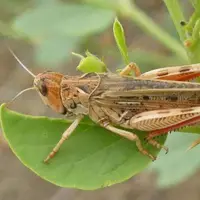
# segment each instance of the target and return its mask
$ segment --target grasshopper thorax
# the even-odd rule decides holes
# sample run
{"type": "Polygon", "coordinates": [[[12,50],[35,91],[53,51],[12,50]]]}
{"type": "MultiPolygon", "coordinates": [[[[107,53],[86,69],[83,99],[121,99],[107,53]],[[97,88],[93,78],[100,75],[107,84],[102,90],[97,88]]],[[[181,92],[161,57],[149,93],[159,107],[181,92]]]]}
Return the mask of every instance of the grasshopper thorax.
{"type": "Polygon", "coordinates": [[[61,83],[63,76],[62,74],[54,72],[45,72],[37,75],[34,80],[34,86],[39,93],[44,103],[47,105],[56,112],[63,114],[67,114],[67,110],[64,106],[62,102],[61,95],[61,83]]]}

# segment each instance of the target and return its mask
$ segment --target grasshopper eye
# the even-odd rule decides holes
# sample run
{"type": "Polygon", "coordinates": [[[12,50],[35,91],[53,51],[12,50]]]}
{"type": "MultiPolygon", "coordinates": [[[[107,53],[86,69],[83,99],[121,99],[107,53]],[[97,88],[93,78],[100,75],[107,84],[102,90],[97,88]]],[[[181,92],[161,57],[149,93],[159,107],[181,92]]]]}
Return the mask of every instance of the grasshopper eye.
{"type": "Polygon", "coordinates": [[[45,83],[44,82],[40,85],[39,89],[40,93],[44,96],[46,96],[48,92],[48,89],[45,83]]]}

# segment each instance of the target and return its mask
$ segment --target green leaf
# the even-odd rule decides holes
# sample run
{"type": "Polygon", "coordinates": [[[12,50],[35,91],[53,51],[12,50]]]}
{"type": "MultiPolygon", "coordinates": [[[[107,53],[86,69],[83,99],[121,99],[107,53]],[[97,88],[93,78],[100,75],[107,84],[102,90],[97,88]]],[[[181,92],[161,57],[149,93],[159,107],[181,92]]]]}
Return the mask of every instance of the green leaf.
{"type": "Polygon", "coordinates": [[[151,165],[149,169],[154,171],[158,173],[158,184],[160,188],[170,187],[179,183],[186,180],[189,176],[193,175],[200,166],[199,153],[199,147],[197,147],[189,151],[185,150],[190,146],[192,142],[198,138],[199,138],[199,135],[188,134],[184,133],[174,132],[172,134],[168,136],[167,140],[165,145],[169,147],[169,152],[166,156],[162,151],[160,154],[157,161],[151,165]]]}
{"type": "Polygon", "coordinates": [[[84,2],[90,4],[90,5],[94,5],[98,7],[101,7],[113,10],[118,10],[119,6],[124,3],[126,4],[127,0],[123,0],[123,2],[120,2],[120,0],[108,0],[110,1],[106,0],[83,0],[84,2]]]}
{"type": "Polygon", "coordinates": [[[75,48],[78,44],[80,40],[76,37],[50,37],[52,38],[47,38],[43,40],[39,44],[35,45],[35,53],[36,61],[40,64],[50,65],[54,67],[54,68],[60,63],[64,60],[66,60],[70,55],[71,57],[71,51],[75,49],[75,48]]]}
{"type": "Polygon", "coordinates": [[[78,54],[74,53],[72,54],[81,58],[81,60],[78,66],[77,65],[77,70],[78,70],[84,73],[95,72],[99,73],[106,72],[107,72],[107,68],[104,62],[102,62],[99,58],[92,54],[88,51],[87,50],[86,55],[88,57],[84,57],[78,54]]]}
{"type": "Polygon", "coordinates": [[[117,18],[116,18],[113,25],[113,31],[115,39],[116,42],[122,56],[125,63],[125,64],[129,64],[130,63],[128,55],[128,51],[127,49],[125,37],[123,28],[121,24],[118,20],[117,18]]]}
{"type": "Polygon", "coordinates": [[[97,8],[93,6],[76,4],[66,4],[57,2],[49,4],[45,4],[29,10],[18,16],[13,24],[13,26],[17,31],[22,32],[34,40],[40,41],[48,37],[55,36],[66,36],[81,37],[90,34],[96,33],[102,31],[111,25],[113,19],[115,15],[114,11],[109,10],[100,8],[97,8]]]}
{"type": "MultiPolygon", "coordinates": [[[[44,164],[43,160],[59,140],[63,132],[71,124],[67,120],[51,119],[44,117],[35,117],[24,115],[8,110],[3,104],[1,107],[1,124],[5,137],[9,144],[12,150],[22,163],[42,178],[62,187],[76,188],[90,190],[109,186],[124,181],[133,176],[141,171],[152,161],[147,157],[138,152],[135,143],[120,137],[102,128],[88,120],[81,123],[69,139],[64,143],[56,156],[51,160],[49,164],[44,164]]],[[[150,145],[143,143],[143,146],[155,156],[159,151],[150,145]]],[[[146,134],[136,131],[142,140],[146,134]]],[[[164,136],[160,141],[164,142],[165,138],[164,136]]]]}

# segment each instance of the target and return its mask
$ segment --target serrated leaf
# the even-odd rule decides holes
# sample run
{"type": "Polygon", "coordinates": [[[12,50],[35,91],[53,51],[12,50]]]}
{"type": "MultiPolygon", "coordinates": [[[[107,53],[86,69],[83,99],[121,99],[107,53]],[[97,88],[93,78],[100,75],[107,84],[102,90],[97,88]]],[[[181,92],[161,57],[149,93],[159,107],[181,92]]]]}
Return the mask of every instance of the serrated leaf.
{"type": "MultiPolygon", "coordinates": [[[[81,123],[72,135],[62,146],[59,152],[51,161],[48,165],[44,164],[42,161],[53,148],[60,138],[63,132],[70,124],[67,120],[51,119],[44,117],[34,117],[20,114],[9,110],[3,104],[1,107],[1,125],[3,129],[4,135],[12,150],[22,163],[37,174],[42,178],[62,187],[76,188],[90,190],[109,186],[124,181],[133,176],[141,171],[151,163],[150,159],[138,152],[134,142],[129,141],[114,134],[102,128],[88,120],[81,123]]],[[[158,154],[158,150],[151,146],[143,143],[144,147],[154,155],[158,154]]],[[[146,133],[137,132],[143,142],[143,139],[146,133]]],[[[162,142],[166,139],[163,137],[162,142]]]]}
{"type": "Polygon", "coordinates": [[[130,63],[128,55],[128,51],[127,49],[125,37],[123,28],[121,24],[118,20],[117,18],[116,18],[113,25],[113,31],[115,39],[116,42],[121,54],[123,59],[125,63],[125,64],[129,64],[130,63]]]}
{"type": "Polygon", "coordinates": [[[114,11],[100,8],[97,8],[93,6],[88,5],[72,4],[60,3],[57,2],[49,4],[45,4],[29,10],[18,16],[13,24],[14,29],[25,34],[34,40],[39,40],[46,39],[46,37],[57,36],[66,36],[81,37],[89,34],[96,33],[102,31],[110,25],[111,25],[113,19],[115,15],[114,11]]]}

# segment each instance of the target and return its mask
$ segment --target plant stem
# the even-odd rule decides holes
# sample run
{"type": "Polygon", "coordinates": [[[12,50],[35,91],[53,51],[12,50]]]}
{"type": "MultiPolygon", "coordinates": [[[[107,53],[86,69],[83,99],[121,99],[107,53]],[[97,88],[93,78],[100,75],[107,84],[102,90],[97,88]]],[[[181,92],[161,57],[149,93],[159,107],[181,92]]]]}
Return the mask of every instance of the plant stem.
{"type": "Polygon", "coordinates": [[[177,54],[180,58],[186,62],[188,62],[188,58],[185,50],[178,41],[171,36],[165,31],[162,29],[152,20],[136,6],[129,1],[126,0],[124,4],[122,0],[121,3],[121,4],[118,9],[119,9],[120,13],[125,16],[128,17],[135,22],[138,26],[146,31],[151,34],[154,38],[158,40],[163,44],[169,49],[173,52],[177,54]]]}
{"type": "Polygon", "coordinates": [[[164,0],[165,3],[172,18],[178,33],[179,33],[180,38],[182,41],[183,42],[188,39],[191,40],[192,47],[185,47],[186,51],[191,63],[198,63],[200,60],[199,54],[200,50],[199,34],[200,30],[200,23],[199,16],[200,18],[200,13],[199,9],[200,5],[199,1],[194,0],[190,2],[193,4],[195,10],[193,14],[190,18],[188,23],[187,24],[183,29],[179,24],[181,20],[184,20],[184,18],[179,1],[180,0],[164,0]]]}
{"type": "Polygon", "coordinates": [[[180,4],[178,0],[164,0],[165,3],[169,13],[170,13],[170,14],[175,26],[178,33],[182,42],[186,39],[186,36],[184,32],[183,28],[180,24],[181,21],[185,21],[185,18],[181,9],[181,8],[180,4]]]}

